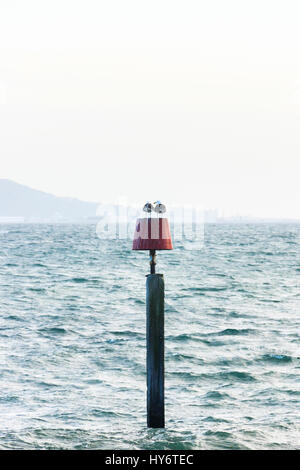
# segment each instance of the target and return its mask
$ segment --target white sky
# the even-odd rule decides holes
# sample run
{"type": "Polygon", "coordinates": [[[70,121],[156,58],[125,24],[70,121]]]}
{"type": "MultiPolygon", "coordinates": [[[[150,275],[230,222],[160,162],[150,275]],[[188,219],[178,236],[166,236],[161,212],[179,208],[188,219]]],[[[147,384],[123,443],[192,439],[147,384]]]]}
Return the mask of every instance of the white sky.
{"type": "Polygon", "coordinates": [[[238,214],[277,217],[300,217],[299,203],[300,135],[300,1],[253,0],[249,2],[235,1],[118,0],[102,1],[53,0],[49,2],[34,1],[0,0],[0,176],[58,195],[78,197],[85,200],[110,201],[122,196],[133,202],[159,199],[167,203],[183,202],[218,208],[227,215],[238,214]]]}

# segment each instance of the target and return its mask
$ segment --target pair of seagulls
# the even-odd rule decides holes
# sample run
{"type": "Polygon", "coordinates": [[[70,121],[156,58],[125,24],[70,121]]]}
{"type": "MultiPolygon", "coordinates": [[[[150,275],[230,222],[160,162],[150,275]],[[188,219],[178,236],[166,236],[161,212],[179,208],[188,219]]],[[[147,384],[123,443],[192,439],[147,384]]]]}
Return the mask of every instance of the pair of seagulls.
{"type": "Polygon", "coordinates": [[[144,211],[148,213],[155,212],[158,214],[161,214],[166,212],[166,206],[159,201],[157,201],[152,204],[151,202],[148,202],[144,205],[143,210],[144,211]],[[152,205],[155,204],[155,207],[152,205]]]}

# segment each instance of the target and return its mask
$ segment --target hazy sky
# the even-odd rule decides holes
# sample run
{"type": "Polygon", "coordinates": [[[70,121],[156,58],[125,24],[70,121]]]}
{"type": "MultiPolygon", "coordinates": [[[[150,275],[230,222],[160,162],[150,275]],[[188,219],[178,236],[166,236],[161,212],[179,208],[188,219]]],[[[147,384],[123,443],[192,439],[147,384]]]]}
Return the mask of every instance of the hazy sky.
{"type": "Polygon", "coordinates": [[[300,123],[300,1],[253,0],[249,2],[235,1],[118,0],[100,1],[53,0],[49,2],[34,1],[0,0],[0,176],[59,195],[79,197],[86,200],[107,201],[125,197],[135,202],[160,199],[165,202],[188,202],[222,210],[228,215],[237,213],[262,216],[299,217],[300,123]]]}

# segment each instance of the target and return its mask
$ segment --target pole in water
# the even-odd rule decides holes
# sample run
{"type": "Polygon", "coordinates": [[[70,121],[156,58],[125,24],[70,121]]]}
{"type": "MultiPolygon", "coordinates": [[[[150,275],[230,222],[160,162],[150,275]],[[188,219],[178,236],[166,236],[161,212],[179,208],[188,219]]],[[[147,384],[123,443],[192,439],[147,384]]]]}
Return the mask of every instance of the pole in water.
{"type": "Polygon", "coordinates": [[[164,278],[162,274],[156,274],[156,250],[173,250],[168,219],[161,216],[166,210],[164,205],[157,201],[155,208],[148,201],[145,205],[143,210],[148,213],[149,217],[145,218],[141,218],[137,220],[132,250],[150,250],[150,273],[146,277],[146,332],[147,354],[147,423],[148,427],[157,428],[163,428],[165,424],[164,395],[164,278]],[[159,216],[156,218],[151,218],[151,214],[154,210],[159,216]]]}
{"type": "Polygon", "coordinates": [[[147,353],[147,423],[148,427],[159,428],[163,428],[165,424],[164,395],[164,280],[162,274],[151,274],[147,275],[146,286],[146,331],[147,353]]]}

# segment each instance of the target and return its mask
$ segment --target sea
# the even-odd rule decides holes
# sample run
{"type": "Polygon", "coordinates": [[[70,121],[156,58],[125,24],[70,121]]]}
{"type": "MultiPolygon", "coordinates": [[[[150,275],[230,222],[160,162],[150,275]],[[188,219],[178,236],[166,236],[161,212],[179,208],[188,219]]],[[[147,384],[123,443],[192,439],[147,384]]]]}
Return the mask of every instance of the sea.
{"type": "Polygon", "coordinates": [[[26,224],[0,225],[0,449],[7,449],[245,449],[300,449],[300,352],[299,343],[300,321],[300,224],[205,224],[202,247],[190,240],[179,240],[174,243],[174,250],[159,252],[157,256],[157,272],[164,274],[165,284],[165,396],[166,426],[163,430],[146,428],[146,411],[145,276],[149,271],[148,252],[134,252],[128,239],[98,239],[95,224],[26,224]]]}

